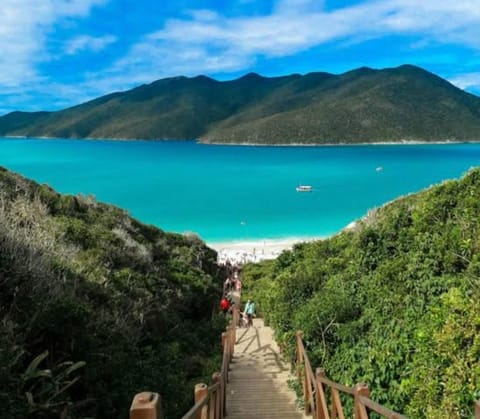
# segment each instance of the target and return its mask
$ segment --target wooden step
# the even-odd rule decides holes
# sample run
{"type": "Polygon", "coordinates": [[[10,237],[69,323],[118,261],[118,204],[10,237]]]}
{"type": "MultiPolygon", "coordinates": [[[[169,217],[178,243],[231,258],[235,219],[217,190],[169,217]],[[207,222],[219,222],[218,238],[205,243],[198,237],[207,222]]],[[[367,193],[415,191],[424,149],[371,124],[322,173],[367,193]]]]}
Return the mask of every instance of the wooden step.
{"type": "Polygon", "coordinates": [[[261,319],[254,319],[254,328],[246,329],[237,329],[237,342],[234,349],[234,357],[230,367],[229,376],[229,382],[226,389],[227,397],[227,419],[302,419],[306,418],[296,405],[296,398],[294,393],[288,386],[288,380],[293,379],[290,366],[281,356],[280,352],[273,338],[273,332],[269,327],[265,327],[261,319]]]}

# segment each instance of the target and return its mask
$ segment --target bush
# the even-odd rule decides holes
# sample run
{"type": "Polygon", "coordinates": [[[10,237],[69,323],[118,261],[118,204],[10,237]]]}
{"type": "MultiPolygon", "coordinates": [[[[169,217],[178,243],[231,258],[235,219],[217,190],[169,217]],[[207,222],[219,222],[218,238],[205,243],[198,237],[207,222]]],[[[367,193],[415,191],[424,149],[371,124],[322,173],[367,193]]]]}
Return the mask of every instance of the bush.
{"type": "Polygon", "coordinates": [[[373,399],[395,410],[405,412],[415,418],[470,418],[473,414],[473,402],[480,397],[480,279],[480,200],[480,169],[475,169],[459,181],[449,181],[415,195],[402,198],[371,213],[361,223],[356,232],[343,232],[325,241],[298,245],[290,252],[285,252],[274,262],[245,266],[244,277],[249,294],[258,301],[266,318],[273,326],[278,338],[291,354],[295,351],[294,331],[302,329],[312,365],[326,368],[328,376],[349,386],[362,381],[369,384],[373,399]]]}
{"type": "Polygon", "coordinates": [[[96,202],[92,198],[62,196],[45,186],[41,186],[5,171],[0,171],[0,311],[0,416],[12,418],[39,417],[92,417],[111,418],[126,417],[134,393],[147,389],[162,392],[166,417],[175,418],[188,410],[193,401],[193,384],[211,375],[220,351],[218,340],[224,326],[223,321],[211,318],[212,310],[220,297],[223,280],[217,274],[215,253],[198,239],[165,233],[151,226],[146,226],[128,217],[124,211],[96,202]]]}

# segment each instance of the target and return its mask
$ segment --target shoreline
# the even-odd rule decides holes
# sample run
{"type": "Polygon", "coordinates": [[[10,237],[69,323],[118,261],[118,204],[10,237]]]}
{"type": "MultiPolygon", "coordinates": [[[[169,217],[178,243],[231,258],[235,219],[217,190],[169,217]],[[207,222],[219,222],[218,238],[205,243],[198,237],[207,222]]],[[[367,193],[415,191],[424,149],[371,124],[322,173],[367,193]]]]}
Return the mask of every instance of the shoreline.
{"type": "Polygon", "coordinates": [[[300,243],[311,242],[326,239],[331,236],[316,236],[312,237],[293,237],[274,239],[264,239],[236,240],[220,242],[206,241],[207,246],[217,251],[218,255],[217,257],[218,263],[224,263],[228,260],[230,263],[239,264],[250,262],[259,262],[265,260],[269,260],[277,258],[283,251],[292,249],[295,244],[300,243]]]}
{"type": "Polygon", "coordinates": [[[254,263],[266,260],[276,259],[283,251],[292,249],[295,244],[304,243],[309,243],[328,239],[342,232],[351,231],[356,230],[361,220],[368,216],[368,212],[365,216],[360,219],[354,220],[338,231],[330,235],[316,236],[296,236],[280,238],[249,239],[241,240],[213,241],[204,240],[207,246],[217,251],[217,262],[222,263],[229,262],[235,264],[242,264],[252,262],[254,263]]]}
{"type": "Polygon", "coordinates": [[[326,147],[345,146],[349,147],[356,146],[364,146],[413,145],[447,145],[470,144],[479,144],[480,140],[456,140],[454,139],[433,141],[417,140],[384,141],[351,143],[342,142],[332,143],[298,143],[294,142],[290,143],[274,143],[270,144],[262,143],[240,142],[206,142],[199,139],[167,139],[157,138],[153,139],[137,138],[104,138],[82,137],[60,137],[38,136],[37,137],[8,135],[6,136],[0,136],[0,139],[4,139],[45,140],[70,140],[101,141],[124,142],[131,141],[154,142],[194,142],[199,145],[212,146],[237,146],[260,147],[326,147]]]}
{"type": "Polygon", "coordinates": [[[367,142],[351,143],[340,142],[336,143],[271,143],[273,144],[242,142],[237,143],[219,142],[204,142],[200,140],[195,142],[201,145],[236,146],[267,147],[327,147],[344,146],[348,147],[357,146],[373,146],[418,145],[447,145],[470,144],[480,144],[480,139],[478,140],[444,140],[432,141],[412,140],[390,141],[367,142]]]}

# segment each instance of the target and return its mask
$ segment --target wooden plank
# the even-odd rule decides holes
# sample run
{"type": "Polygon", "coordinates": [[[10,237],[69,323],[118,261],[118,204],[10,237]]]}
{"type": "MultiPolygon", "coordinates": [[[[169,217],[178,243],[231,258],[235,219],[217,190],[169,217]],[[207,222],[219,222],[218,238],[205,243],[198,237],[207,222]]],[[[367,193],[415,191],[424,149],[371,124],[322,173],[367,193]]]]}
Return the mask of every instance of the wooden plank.
{"type": "MultiPolygon", "coordinates": [[[[226,387],[227,399],[226,411],[228,419],[248,418],[255,419],[279,417],[291,419],[303,419],[302,412],[296,407],[296,395],[288,386],[290,367],[289,363],[281,357],[280,351],[273,337],[272,329],[264,326],[262,319],[255,318],[253,328],[237,330],[237,338],[234,355],[229,374],[229,381],[226,387]]],[[[306,376],[301,375],[302,379],[306,385],[306,376]]],[[[312,392],[310,392],[309,399],[313,398],[312,392]]]]}

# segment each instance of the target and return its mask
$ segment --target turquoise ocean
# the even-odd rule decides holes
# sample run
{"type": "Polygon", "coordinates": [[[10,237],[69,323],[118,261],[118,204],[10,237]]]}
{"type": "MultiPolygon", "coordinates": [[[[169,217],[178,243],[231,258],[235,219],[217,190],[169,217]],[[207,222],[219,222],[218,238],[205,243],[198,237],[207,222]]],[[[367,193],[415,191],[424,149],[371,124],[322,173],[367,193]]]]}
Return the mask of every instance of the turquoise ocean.
{"type": "Polygon", "coordinates": [[[446,179],[461,177],[469,168],[480,165],[480,144],[386,145],[303,147],[278,147],[205,145],[190,141],[132,141],[9,139],[0,139],[0,165],[42,183],[46,183],[61,193],[93,195],[100,201],[115,204],[143,222],[155,225],[167,231],[196,233],[209,243],[269,239],[322,237],[332,235],[370,210],[402,195],[417,191],[446,179]],[[299,183],[314,186],[312,193],[298,193],[295,188],[299,183]]]}

